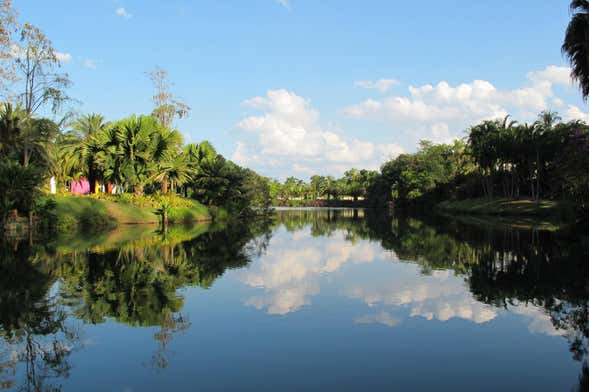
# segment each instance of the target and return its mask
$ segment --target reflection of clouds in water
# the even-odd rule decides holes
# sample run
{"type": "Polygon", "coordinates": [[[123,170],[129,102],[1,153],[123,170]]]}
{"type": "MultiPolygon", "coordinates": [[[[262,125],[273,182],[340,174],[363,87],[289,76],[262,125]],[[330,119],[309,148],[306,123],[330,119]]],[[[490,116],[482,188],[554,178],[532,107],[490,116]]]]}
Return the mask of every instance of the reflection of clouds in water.
{"type": "Polygon", "coordinates": [[[550,319],[550,316],[540,307],[529,304],[522,303],[517,305],[507,307],[509,311],[523,317],[528,322],[528,328],[529,332],[556,336],[563,335],[567,332],[565,331],[556,329],[550,319]]]}
{"type": "Polygon", "coordinates": [[[293,287],[287,287],[280,289],[271,290],[265,295],[257,296],[246,299],[245,304],[256,308],[260,310],[266,308],[269,314],[286,314],[297,310],[303,306],[309,304],[308,296],[319,294],[319,286],[318,282],[303,282],[293,287]]]}
{"type": "Polygon", "coordinates": [[[375,314],[369,314],[355,318],[353,322],[360,324],[381,324],[389,327],[393,327],[398,325],[401,322],[388,313],[384,312],[382,312],[375,314]]]}
{"type": "Polygon", "coordinates": [[[491,307],[475,300],[463,284],[462,280],[454,276],[448,271],[435,271],[429,276],[419,276],[415,265],[398,265],[394,269],[401,273],[391,274],[391,279],[385,282],[373,282],[369,284],[354,287],[350,292],[351,297],[360,299],[372,307],[380,304],[391,306],[409,306],[411,316],[420,316],[430,320],[435,319],[445,321],[454,318],[459,318],[472,321],[476,323],[483,323],[494,319],[497,314],[491,307]]]}
{"type": "MultiPolygon", "coordinates": [[[[310,298],[320,294],[321,275],[337,271],[346,263],[352,264],[369,263],[385,253],[378,244],[360,240],[353,243],[346,240],[344,231],[336,231],[328,240],[312,237],[308,228],[291,233],[281,230],[272,238],[266,254],[245,270],[238,272],[239,279],[248,286],[263,289],[261,293],[245,299],[245,304],[272,314],[285,314],[296,311],[310,303],[310,298]]],[[[494,320],[502,310],[475,300],[462,278],[454,275],[452,271],[434,271],[429,275],[422,275],[417,264],[391,262],[366,265],[370,272],[353,275],[337,276],[349,282],[346,292],[349,297],[361,300],[370,307],[384,306],[408,308],[410,317],[422,317],[428,320],[446,321],[452,319],[463,319],[479,324],[494,320]]],[[[552,325],[548,315],[539,307],[521,304],[517,306],[509,306],[508,311],[517,315],[526,321],[530,332],[552,335],[560,334],[552,325]]],[[[362,315],[353,320],[360,324],[380,324],[393,327],[402,321],[385,311],[378,313],[362,315]]]]}
{"type": "MultiPolygon", "coordinates": [[[[372,282],[354,286],[349,292],[352,297],[360,299],[372,308],[381,305],[397,307],[401,306],[410,308],[410,317],[422,317],[428,320],[436,319],[441,321],[445,321],[455,318],[468,320],[478,324],[487,322],[495,319],[501,310],[475,300],[461,278],[456,277],[449,271],[435,271],[429,276],[419,276],[416,265],[406,264],[396,264],[394,274],[389,274],[386,281],[372,282]]],[[[517,315],[524,319],[530,332],[551,335],[560,334],[554,327],[548,315],[538,306],[520,304],[515,306],[508,306],[508,311],[517,315]]],[[[373,323],[383,323],[375,318],[373,323]]]]}
{"type": "Polygon", "coordinates": [[[344,263],[362,263],[371,262],[376,256],[378,249],[378,245],[367,242],[359,242],[355,244],[345,240],[344,232],[336,232],[329,239],[328,244],[311,236],[309,230],[305,229],[294,233],[281,233],[273,238],[265,255],[247,270],[240,274],[240,280],[248,286],[262,288],[267,292],[263,295],[252,297],[246,300],[246,304],[261,309],[266,309],[271,314],[284,314],[295,311],[309,303],[309,297],[320,293],[319,281],[322,274],[337,271],[344,263]]]}

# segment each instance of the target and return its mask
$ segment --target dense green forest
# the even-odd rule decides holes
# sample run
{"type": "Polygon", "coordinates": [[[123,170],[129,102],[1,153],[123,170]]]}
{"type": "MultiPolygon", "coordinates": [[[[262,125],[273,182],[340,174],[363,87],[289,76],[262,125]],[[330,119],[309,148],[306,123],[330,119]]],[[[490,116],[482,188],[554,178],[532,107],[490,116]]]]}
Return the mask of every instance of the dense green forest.
{"type": "Polygon", "coordinates": [[[575,203],[580,210],[585,210],[589,194],[589,176],[586,170],[589,166],[589,127],[582,121],[563,122],[556,112],[545,111],[539,114],[534,123],[518,123],[509,117],[500,120],[484,121],[469,128],[463,140],[457,140],[452,144],[437,144],[422,140],[417,153],[403,154],[383,164],[379,172],[353,169],[346,172],[342,178],[315,176],[307,183],[295,178],[289,178],[282,184],[273,183],[270,188],[279,201],[291,199],[305,200],[362,199],[367,205],[382,206],[391,201],[398,205],[426,203],[430,204],[446,200],[458,200],[483,197],[487,199],[500,198],[542,200],[565,200],[575,203]]]}

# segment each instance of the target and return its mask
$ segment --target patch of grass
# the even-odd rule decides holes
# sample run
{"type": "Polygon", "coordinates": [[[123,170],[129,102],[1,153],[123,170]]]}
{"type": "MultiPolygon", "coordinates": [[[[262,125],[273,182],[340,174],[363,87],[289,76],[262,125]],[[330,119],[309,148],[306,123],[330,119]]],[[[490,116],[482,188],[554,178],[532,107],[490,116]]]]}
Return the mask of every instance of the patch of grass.
{"type": "MultiPolygon", "coordinates": [[[[118,225],[133,224],[158,224],[161,218],[156,215],[156,209],[155,205],[159,200],[131,198],[118,198],[114,196],[103,198],[92,196],[85,196],[61,195],[55,197],[56,207],[56,218],[55,227],[62,232],[73,230],[98,231],[114,228],[118,225]],[[142,200],[142,205],[133,204],[138,200],[142,200]]],[[[181,222],[185,223],[210,220],[210,215],[208,209],[196,201],[174,197],[173,201],[174,207],[170,215],[170,222],[181,222]]]]}
{"type": "Polygon", "coordinates": [[[527,199],[520,199],[516,200],[510,199],[492,199],[479,198],[477,199],[469,199],[458,201],[445,201],[438,204],[437,208],[442,211],[447,212],[454,212],[464,214],[527,217],[554,218],[565,220],[569,220],[574,217],[574,206],[569,203],[545,200],[535,201],[527,199]]]}

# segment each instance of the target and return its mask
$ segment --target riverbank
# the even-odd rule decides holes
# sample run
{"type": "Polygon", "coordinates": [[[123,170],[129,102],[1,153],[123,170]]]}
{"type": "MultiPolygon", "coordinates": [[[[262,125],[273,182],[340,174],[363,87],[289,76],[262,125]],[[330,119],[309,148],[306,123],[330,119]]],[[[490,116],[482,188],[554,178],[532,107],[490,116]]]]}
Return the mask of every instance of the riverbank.
{"type": "Polygon", "coordinates": [[[445,201],[440,203],[435,207],[440,211],[450,213],[455,213],[471,215],[490,215],[494,216],[527,217],[553,219],[567,221],[574,220],[575,216],[575,212],[574,205],[566,202],[561,202],[545,200],[536,201],[527,199],[495,199],[491,200],[484,198],[469,199],[458,201],[445,201]]]}
{"type": "Polygon", "coordinates": [[[351,200],[327,200],[323,199],[315,200],[301,199],[303,200],[296,199],[292,200],[281,200],[273,207],[310,207],[333,208],[363,208],[368,206],[365,200],[359,200],[355,201],[351,200]]]}
{"type": "MultiPolygon", "coordinates": [[[[55,196],[55,222],[51,222],[58,230],[64,232],[78,229],[83,230],[92,230],[113,228],[119,225],[148,224],[159,224],[161,217],[155,213],[159,205],[156,200],[145,198],[133,198],[111,197],[103,199],[87,196],[60,196],[55,196]]],[[[212,220],[212,215],[208,208],[194,200],[173,197],[169,199],[172,206],[169,216],[169,223],[181,223],[202,222],[212,220]]]]}

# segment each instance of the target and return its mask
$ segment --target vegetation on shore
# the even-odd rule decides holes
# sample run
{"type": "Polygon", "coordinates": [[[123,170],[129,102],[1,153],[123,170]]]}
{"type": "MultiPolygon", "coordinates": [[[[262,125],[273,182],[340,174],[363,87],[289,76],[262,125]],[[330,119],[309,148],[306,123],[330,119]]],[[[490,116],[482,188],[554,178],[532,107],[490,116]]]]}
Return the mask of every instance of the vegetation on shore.
{"type": "Polygon", "coordinates": [[[508,116],[500,120],[484,121],[469,128],[464,139],[455,141],[451,144],[436,144],[429,141],[422,141],[417,153],[403,154],[383,164],[380,172],[351,169],[339,180],[314,175],[308,183],[292,178],[279,186],[271,186],[272,190],[278,189],[279,199],[302,204],[306,201],[325,200],[360,199],[368,206],[382,206],[390,204],[400,207],[419,205],[432,207],[444,201],[440,208],[465,213],[531,216],[562,215],[563,207],[567,218],[572,219],[586,215],[589,195],[589,126],[580,120],[563,122],[556,112],[545,111],[540,113],[536,121],[530,124],[515,122],[508,116]]]}
{"type": "Polygon", "coordinates": [[[171,83],[165,70],[158,68],[149,74],[154,86],[153,109],[149,115],[132,115],[123,119],[108,121],[100,114],[74,115],[69,105],[75,102],[66,94],[71,82],[68,75],[58,73],[60,59],[50,40],[38,28],[26,23],[20,24],[9,0],[1,0],[0,8],[0,79],[7,84],[4,96],[11,97],[0,104],[0,230],[11,224],[65,228],[88,228],[107,227],[118,223],[175,222],[250,215],[267,208],[270,204],[269,180],[224,158],[208,141],[184,144],[182,134],[174,125],[174,120],[188,115],[190,108],[170,92],[171,83]],[[95,198],[88,197],[54,196],[49,193],[66,194],[71,183],[84,185],[95,198]]]}
{"type": "Polygon", "coordinates": [[[530,199],[521,199],[517,200],[500,198],[490,200],[487,198],[478,198],[458,201],[444,201],[436,205],[438,209],[445,212],[450,212],[478,215],[520,216],[525,217],[550,218],[563,218],[567,220],[574,216],[575,211],[573,206],[565,202],[546,200],[535,201],[530,199]]]}
{"type": "MultiPolygon", "coordinates": [[[[554,208],[545,205],[574,206],[578,218],[587,219],[589,196],[589,126],[581,120],[563,122],[556,112],[542,111],[534,123],[519,123],[509,118],[483,121],[470,127],[464,139],[441,144],[421,140],[418,152],[402,154],[384,163],[379,171],[350,168],[339,178],[327,175],[314,175],[306,182],[291,176],[282,182],[264,177],[225,158],[207,141],[185,144],[180,130],[175,128],[174,121],[189,115],[190,107],[173,95],[167,71],[157,68],[149,74],[154,86],[152,113],[110,120],[99,114],[74,115],[66,106],[74,102],[67,94],[71,81],[68,75],[59,73],[60,59],[50,40],[35,26],[19,22],[9,0],[0,0],[0,77],[8,99],[0,105],[0,229],[11,221],[28,222],[28,226],[58,220],[58,227],[101,227],[119,223],[187,221],[215,217],[241,217],[265,210],[272,205],[303,206],[404,206],[418,204],[432,206],[444,201],[442,209],[471,213],[541,215],[554,208]],[[58,193],[64,193],[70,183],[87,179],[91,194],[116,193],[85,201],[48,196],[49,178],[54,179],[58,193]],[[159,204],[141,205],[143,196],[158,200],[159,204]],[[183,205],[176,205],[181,198],[183,205]]],[[[589,51],[581,33],[589,29],[588,6],[583,2],[572,2],[573,17],[562,50],[573,66],[573,76],[580,84],[585,98],[589,69],[582,60],[589,51]]]]}
{"type": "MultiPolygon", "coordinates": [[[[160,224],[160,217],[156,215],[157,206],[161,204],[160,198],[132,197],[108,197],[104,198],[73,196],[59,196],[55,198],[56,204],[54,225],[60,231],[79,229],[86,231],[93,231],[111,228],[117,225],[140,224],[160,224]]],[[[206,207],[194,200],[172,197],[167,197],[171,205],[171,211],[169,217],[170,223],[192,223],[202,221],[208,221],[213,218],[206,207]]]]}

